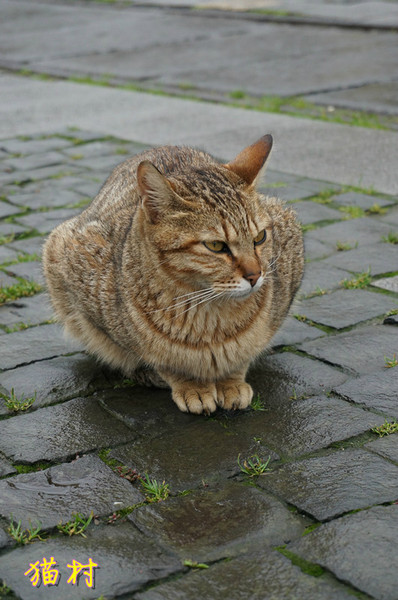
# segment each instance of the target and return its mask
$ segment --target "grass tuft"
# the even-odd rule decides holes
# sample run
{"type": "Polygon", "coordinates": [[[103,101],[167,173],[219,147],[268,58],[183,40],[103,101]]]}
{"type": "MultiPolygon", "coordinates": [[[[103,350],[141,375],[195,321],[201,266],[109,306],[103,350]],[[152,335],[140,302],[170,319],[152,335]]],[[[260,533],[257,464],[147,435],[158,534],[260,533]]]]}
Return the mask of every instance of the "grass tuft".
{"type": "Polygon", "coordinates": [[[371,284],[372,278],[370,272],[370,267],[367,271],[359,274],[355,276],[350,280],[346,279],[343,280],[339,283],[346,289],[362,289],[366,287],[371,284]]]}
{"type": "Polygon", "coordinates": [[[14,388],[11,388],[10,396],[0,392],[0,399],[4,400],[7,409],[11,412],[22,412],[28,410],[32,406],[36,399],[36,391],[33,396],[25,399],[23,394],[19,399],[15,393],[14,388]]]}
{"type": "Polygon", "coordinates": [[[69,536],[76,535],[81,535],[82,537],[86,537],[85,533],[84,533],[90,524],[94,516],[94,512],[91,512],[88,518],[85,518],[83,514],[79,513],[73,513],[71,520],[64,524],[61,522],[57,525],[57,529],[62,533],[69,536]]]}
{"type": "Polygon", "coordinates": [[[251,477],[259,476],[271,471],[271,470],[268,466],[271,459],[270,455],[267,460],[263,461],[257,454],[253,455],[248,459],[241,464],[240,459],[240,455],[239,453],[237,461],[242,473],[243,473],[251,477]]]}
{"type": "Polygon", "coordinates": [[[386,420],[383,425],[372,427],[371,431],[379,435],[379,437],[383,437],[398,432],[398,423],[397,421],[389,422],[386,420]]]}

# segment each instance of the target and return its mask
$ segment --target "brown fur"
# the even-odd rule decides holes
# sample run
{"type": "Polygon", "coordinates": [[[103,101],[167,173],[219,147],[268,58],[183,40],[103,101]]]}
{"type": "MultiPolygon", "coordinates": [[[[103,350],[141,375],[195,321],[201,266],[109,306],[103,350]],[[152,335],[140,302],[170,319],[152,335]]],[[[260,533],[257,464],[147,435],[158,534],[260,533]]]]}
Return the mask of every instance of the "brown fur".
{"type": "Polygon", "coordinates": [[[49,237],[44,247],[44,269],[54,309],[68,332],[82,340],[88,350],[110,365],[141,381],[165,381],[172,389],[173,399],[181,410],[197,413],[215,411],[218,405],[228,409],[248,407],[253,393],[244,378],[250,362],[265,349],[285,317],[301,280],[303,265],[303,248],[301,231],[293,212],[276,199],[262,196],[255,191],[255,182],[271,148],[272,137],[265,136],[227,165],[218,164],[209,154],[188,148],[164,147],[151,150],[127,160],[114,170],[93,202],[79,215],[58,226],[49,237]],[[223,242],[229,249],[219,253],[211,251],[202,242],[223,242]],[[255,245],[253,240],[265,229],[267,236],[263,243],[255,245]]]}

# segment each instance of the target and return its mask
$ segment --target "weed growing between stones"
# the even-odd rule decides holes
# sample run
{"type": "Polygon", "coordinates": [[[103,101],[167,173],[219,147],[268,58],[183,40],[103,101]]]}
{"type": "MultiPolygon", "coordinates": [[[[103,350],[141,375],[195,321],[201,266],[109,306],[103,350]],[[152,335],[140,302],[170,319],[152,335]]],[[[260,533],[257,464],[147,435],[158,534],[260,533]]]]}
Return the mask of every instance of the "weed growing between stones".
{"type": "Polygon", "coordinates": [[[144,477],[140,478],[141,485],[144,491],[145,495],[147,501],[151,503],[158,502],[166,499],[169,495],[169,485],[164,482],[160,483],[154,479],[150,479],[149,474],[145,472],[144,477]]]}
{"type": "Polygon", "coordinates": [[[240,459],[240,453],[238,456],[237,462],[240,468],[241,472],[251,477],[259,476],[271,471],[271,470],[268,466],[271,459],[270,455],[267,460],[263,461],[257,454],[253,455],[241,464],[240,459]]]}
{"type": "Polygon", "coordinates": [[[76,535],[81,535],[82,537],[86,537],[84,532],[90,524],[94,516],[92,511],[87,519],[80,513],[72,513],[72,519],[63,525],[61,521],[57,526],[57,529],[62,533],[69,536],[76,535]]]}
{"type": "Polygon", "coordinates": [[[340,206],[339,209],[342,212],[346,213],[347,217],[345,218],[350,219],[360,218],[365,216],[365,212],[361,207],[357,206],[340,206]]]}
{"type": "Polygon", "coordinates": [[[209,567],[210,566],[204,563],[200,563],[190,560],[184,560],[183,563],[184,566],[194,569],[208,569],[209,567]]]}
{"type": "Polygon", "coordinates": [[[396,356],[396,354],[394,354],[392,358],[388,358],[387,356],[384,356],[385,365],[385,368],[391,368],[397,366],[398,366],[398,360],[396,356]]]}
{"type": "Polygon", "coordinates": [[[397,244],[398,244],[398,233],[392,232],[393,231],[389,232],[387,236],[382,236],[382,241],[386,243],[397,244]]]}
{"type": "Polygon", "coordinates": [[[319,565],[310,562],[302,558],[290,551],[286,549],[286,546],[280,546],[275,548],[275,549],[292,562],[292,564],[300,568],[303,573],[310,575],[314,577],[319,577],[324,574],[324,569],[319,565]]]}
{"type": "Polygon", "coordinates": [[[371,283],[372,279],[370,272],[370,267],[367,271],[359,274],[355,276],[350,280],[346,279],[343,280],[339,283],[346,289],[361,289],[367,287],[371,283]]]}
{"type": "Polygon", "coordinates": [[[14,388],[12,388],[9,396],[0,392],[0,399],[4,400],[7,409],[11,412],[22,412],[28,410],[32,406],[36,399],[36,391],[33,396],[25,399],[23,394],[19,399],[15,393],[14,388]]]}
{"type": "Polygon", "coordinates": [[[358,247],[358,241],[353,247],[352,245],[348,243],[342,242],[338,240],[336,243],[336,249],[339,251],[347,251],[358,247]]]}
{"type": "Polygon", "coordinates": [[[377,214],[381,215],[386,214],[387,210],[386,208],[382,208],[379,204],[376,203],[366,210],[366,214],[371,214],[369,215],[377,214]]]}
{"type": "Polygon", "coordinates": [[[45,535],[41,530],[41,523],[37,522],[36,527],[32,527],[28,529],[23,529],[21,524],[21,520],[14,524],[13,516],[11,515],[11,519],[10,524],[7,530],[11,537],[20,545],[25,545],[35,540],[42,541],[46,538],[42,537],[45,535]]]}
{"type": "Polygon", "coordinates": [[[264,405],[264,401],[261,399],[261,395],[258,393],[255,397],[254,396],[250,405],[250,408],[255,411],[266,411],[266,409],[264,405]]]}
{"type": "Polygon", "coordinates": [[[372,432],[376,433],[381,437],[395,433],[398,433],[398,423],[397,421],[389,422],[386,420],[384,424],[379,426],[377,426],[371,429],[372,432]]]}
{"type": "Polygon", "coordinates": [[[34,295],[42,290],[42,286],[36,282],[24,280],[21,279],[17,284],[11,286],[5,287],[0,287],[0,305],[7,303],[5,302],[13,301],[19,298],[24,297],[30,296],[34,295]]]}

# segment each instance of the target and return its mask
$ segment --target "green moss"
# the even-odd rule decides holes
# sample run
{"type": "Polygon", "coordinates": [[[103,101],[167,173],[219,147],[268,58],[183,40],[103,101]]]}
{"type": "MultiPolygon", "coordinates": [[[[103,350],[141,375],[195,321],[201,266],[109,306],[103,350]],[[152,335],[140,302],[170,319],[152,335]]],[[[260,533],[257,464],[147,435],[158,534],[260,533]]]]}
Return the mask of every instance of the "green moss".
{"type": "Polygon", "coordinates": [[[42,286],[36,282],[20,279],[18,283],[14,285],[0,288],[0,305],[10,301],[13,301],[17,299],[22,297],[26,297],[34,295],[42,290],[42,286]]]}
{"type": "Polygon", "coordinates": [[[303,573],[310,575],[314,577],[319,577],[323,575],[325,571],[321,566],[310,562],[300,557],[292,552],[287,550],[285,546],[274,548],[293,563],[292,564],[300,568],[303,573]]]}

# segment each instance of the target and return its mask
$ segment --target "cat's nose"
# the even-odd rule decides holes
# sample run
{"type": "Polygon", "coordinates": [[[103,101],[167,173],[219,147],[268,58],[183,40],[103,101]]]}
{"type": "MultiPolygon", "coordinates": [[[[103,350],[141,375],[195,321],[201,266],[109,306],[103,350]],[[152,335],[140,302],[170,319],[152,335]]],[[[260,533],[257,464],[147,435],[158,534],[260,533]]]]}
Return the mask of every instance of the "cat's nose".
{"type": "Polygon", "coordinates": [[[255,273],[248,273],[243,276],[251,285],[251,287],[254,287],[261,275],[261,272],[259,271],[255,273]]]}

